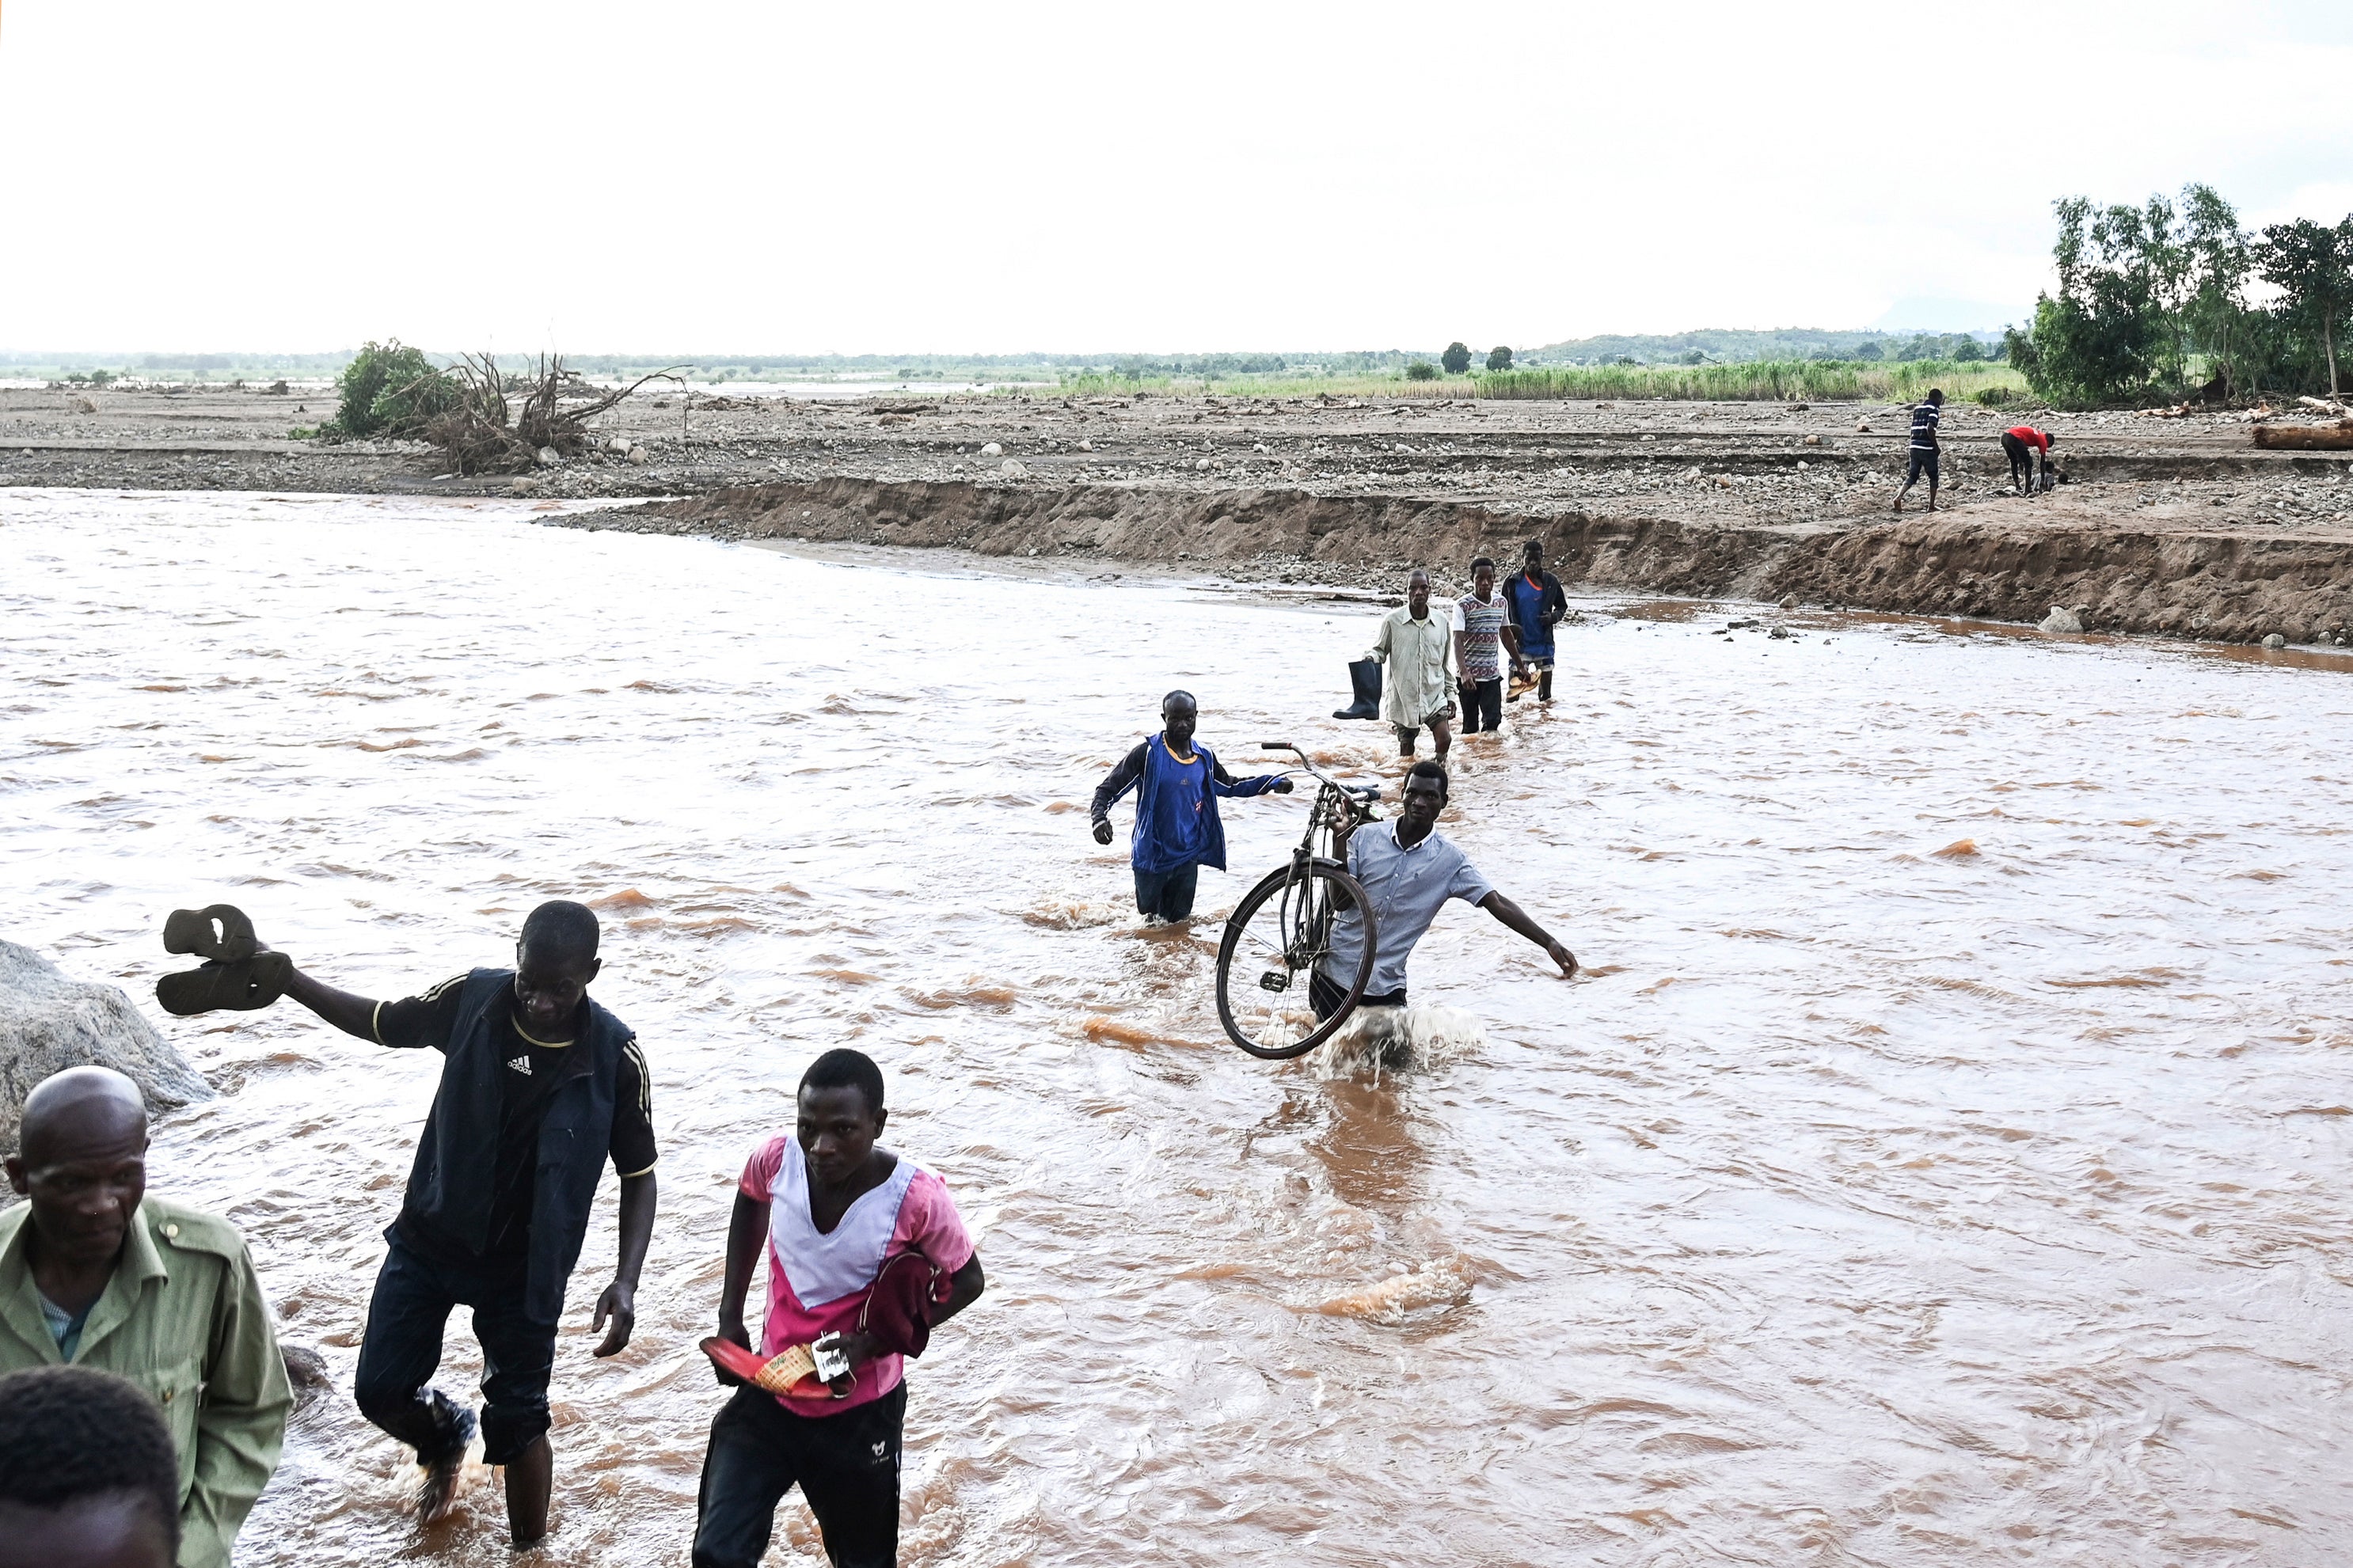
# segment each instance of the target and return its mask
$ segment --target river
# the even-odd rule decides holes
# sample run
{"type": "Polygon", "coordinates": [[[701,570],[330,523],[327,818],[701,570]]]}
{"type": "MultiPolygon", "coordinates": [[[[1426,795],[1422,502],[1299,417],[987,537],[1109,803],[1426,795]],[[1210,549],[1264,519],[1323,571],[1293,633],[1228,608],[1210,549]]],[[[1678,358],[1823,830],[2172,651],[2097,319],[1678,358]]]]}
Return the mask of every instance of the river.
{"type": "MultiPolygon", "coordinates": [[[[348,1403],[360,1321],[439,1060],[351,1041],[292,1006],[174,1022],[152,1010],[165,910],[226,900],[331,984],[391,996],[506,955],[522,913],[544,897],[586,899],[607,922],[601,999],[638,1030],[651,1067],[663,1204],[628,1351],[596,1363],[585,1320],[614,1256],[607,1181],[557,1348],[555,1532],[538,1562],[683,1564],[713,1385],[694,1341],[711,1330],[732,1183],[817,1051],[853,1043],[886,1067],[894,1145],[944,1174],[979,1236],[991,1288],[913,1370],[904,1559],[912,1564],[2323,1563],[2353,1553],[2348,1199],[2353,688],[2341,663],[1820,616],[1724,636],[1722,608],[1601,604],[1563,635],[1563,700],[1459,747],[1448,834],[1587,964],[1574,984],[1484,913],[1451,905],[1413,959],[1414,994],[1476,1019],[1476,1037],[1401,1074],[1261,1064],[1220,1043],[1208,988],[1217,928],[1140,929],[1120,846],[1088,839],[1088,793],[1178,684],[1199,694],[1202,739],[1246,773],[1262,736],[1295,737],[1345,773],[1395,776],[1385,731],[1328,719],[1376,613],[1086,562],[1039,568],[912,552],[790,551],[539,526],[527,502],[22,491],[0,493],[0,844],[10,937],[130,989],[225,1092],[160,1124],[151,1185],[236,1218],[292,1340],[322,1350],[342,1386],[295,1418],[283,1466],[242,1536],[240,1564],[508,1562],[496,1486],[479,1474],[456,1523],[420,1541],[400,1507],[408,1471],[348,1403]],[[1409,1271],[1400,1310],[1324,1310],[1409,1271]]],[[[1297,835],[1305,795],[1229,804],[1233,875],[1203,874],[1202,910],[1219,916],[1297,835]]],[[[796,1500],[775,1561],[821,1560],[796,1500]]],[[[469,1391],[479,1363],[459,1316],[444,1384],[469,1391]]]]}

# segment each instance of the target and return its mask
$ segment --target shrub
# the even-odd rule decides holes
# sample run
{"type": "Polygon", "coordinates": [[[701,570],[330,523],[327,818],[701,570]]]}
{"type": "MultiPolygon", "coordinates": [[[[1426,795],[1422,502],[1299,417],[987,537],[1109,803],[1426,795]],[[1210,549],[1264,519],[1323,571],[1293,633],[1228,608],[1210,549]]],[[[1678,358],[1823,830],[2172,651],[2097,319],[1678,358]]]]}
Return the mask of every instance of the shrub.
{"type": "Polygon", "coordinates": [[[2011,400],[2011,395],[2008,389],[1999,386],[1989,385],[1981,388],[1975,395],[1975,401],[1981,405],[1990,408],[1999,408],[2007,405],[2011,400]]]}
{"type": "Polygon", "coordinates": [[[1405,372],[1406,380],[1417,382],[1425,382],[1438,379],[1440,373],[1439,367],[1426,361],[1415,360],[1408,363],[1405,372]]]}
{"type": "Polygon", "coordinates": [[[1459,340],[1449,345],[1440,357],[1440,363],[1447,374],[1462,374],[1467,373],[1471,363],[1472,354],[1466,344],[1459,340]]]}
{"type": "Polygon", "coordinates": [[[457,406],[459,392],[455,383],[419,351],[395,340],[366,343],[338,378],[339,410],[322,430],[347,439],[372,437],[412,437],[420,436],[429,420],[457,406]]]}
{"type": "Polygon", "coordinates": [[[1491,372],[1500,372],[1511,370],[1513,363],[1513,351],[1507,346],[1498,345],[1491,350],[1486,358],[1485,368],[1491,372]]]}

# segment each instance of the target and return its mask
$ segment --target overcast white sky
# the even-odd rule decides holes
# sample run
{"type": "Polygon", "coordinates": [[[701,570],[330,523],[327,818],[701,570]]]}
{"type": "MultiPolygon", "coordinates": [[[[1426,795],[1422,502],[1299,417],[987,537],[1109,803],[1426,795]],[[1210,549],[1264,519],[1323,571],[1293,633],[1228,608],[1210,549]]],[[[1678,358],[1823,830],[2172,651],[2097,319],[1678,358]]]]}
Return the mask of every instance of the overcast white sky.
{"type": "Polygon", "coordinates": [[[2353,211],[2353,5],[2345,4],[1452,4],[811,5],[797,0],[408,0],[399,6],[269,0],[7,0],[0,25],[0,349],[326,351],[387,334],[448,350],[781,353],[1435,347],[1452,338],[1526,346],[1599,332],[1785,325],[1985,328],[2024,316],[2047,274],[2052,197],[2136,200],[2203,179],[2256,221],[2353,211]]]}

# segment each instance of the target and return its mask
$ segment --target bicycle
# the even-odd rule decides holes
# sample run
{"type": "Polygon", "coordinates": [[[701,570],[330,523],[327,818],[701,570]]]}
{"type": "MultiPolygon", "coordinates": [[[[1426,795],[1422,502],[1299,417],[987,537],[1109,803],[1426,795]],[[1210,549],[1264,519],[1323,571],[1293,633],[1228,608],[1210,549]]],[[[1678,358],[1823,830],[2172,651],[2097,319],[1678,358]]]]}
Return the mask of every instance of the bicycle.
{"type": "Polygon", "coordinates": [[[1217,998],[1219,1018],[1229,1038],[1244,1051],[1264,1059],[1285,1060],[1303,1055],[1331,1037],[1356,1009],[1374,966],[1377,931],[1366,892],[1332,852],[1344,823],[1349,831],[1371,820],[1380,786],[1350,786],[1324,773],[1294,743],[1268,741],[1261,749],[1290,752],[1300,759],[1300,769],[1320,784],[1303,837],[1287,864],[1270,873],[1245,896],[1227,922],[1217,958],[1217,998]],[[1361,921],[1361,951],[1342,1002],[1328,1019],[1317,1021],[1305,997],[1293,992],[1311,984],[1319,963],[1330,955],[1333,923],[1350,910],[1361,921]]]}

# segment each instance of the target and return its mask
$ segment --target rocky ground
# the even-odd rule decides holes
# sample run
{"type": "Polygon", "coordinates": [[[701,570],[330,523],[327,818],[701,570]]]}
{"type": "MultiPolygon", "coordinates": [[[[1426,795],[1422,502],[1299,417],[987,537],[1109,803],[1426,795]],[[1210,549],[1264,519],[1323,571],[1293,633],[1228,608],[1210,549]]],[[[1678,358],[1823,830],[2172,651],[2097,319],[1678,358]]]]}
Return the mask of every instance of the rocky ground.
{"type": "Polygon", "coordinates": [[[522,494],[659,504],[568,521],[652,531],[815,538],[1200,563],[1263,578],[1388,582],[1403,564],[1430,563],[1455,579],[1470,554],[1543,537],[1562,576],[1600,587],[1801,599],[1870,608],[2039,620],[2053,603],[2081,607],[2093,629],[2335,642],[2353,621],[2353,453],[2256,450],[2246,415],[2021,414],[1954,405],[1947,417],[1946,508],[1931,518],[1889,512],[1907,437],[1904,411],[1891,405],[1007,396],[824,402],[644,393],[600,420],[600,450],[524,476],[455,477],[430,449],[404,444],[324,445],[290,436],[332,411],[322,395],[217,388],[0,391],[0,485],[522,494]],[[2050,496],[2010,496],[1998,432],[2022,418],[2056,431],[2069,482],[2050,496]]]}

